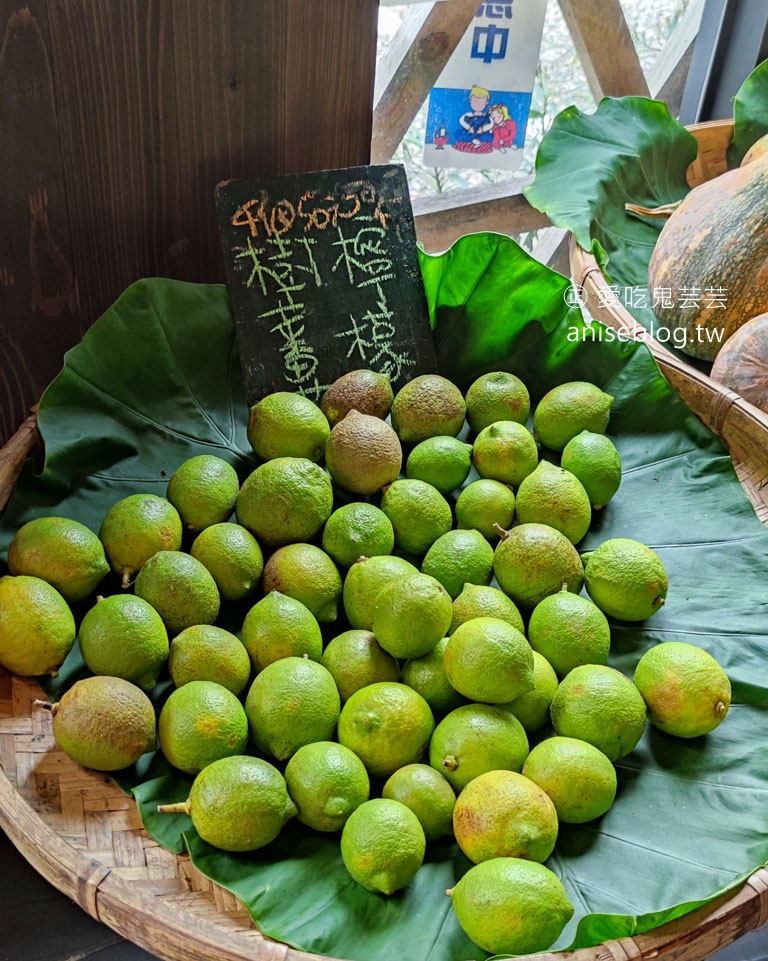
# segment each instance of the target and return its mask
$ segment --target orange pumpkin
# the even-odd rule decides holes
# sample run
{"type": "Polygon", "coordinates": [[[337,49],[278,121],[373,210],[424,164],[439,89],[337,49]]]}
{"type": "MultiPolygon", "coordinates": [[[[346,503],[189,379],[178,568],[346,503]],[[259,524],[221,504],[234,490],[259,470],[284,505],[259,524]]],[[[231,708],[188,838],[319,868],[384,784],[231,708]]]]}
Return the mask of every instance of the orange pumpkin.
{"type": "Polygon", "coordinates": [[[768,313],[763,313],[744,324],[727,341],[716,358],[711,371],[712,379],[738,393],[746,400],[762,410],[768,413],[768,313]]]}
{"type": "Polygon", "coordinates": [[[768,152],[750,163],[727,172],[692,189],[664,224],[650,260],[649,279],[656,318],[673,333],[680,329],[685,330],[685,345],[680,349],[692,356],[712,361],[729,337],[747,321],[768,309],[768,152]]]}
{"type": "Polygon", "coordinates": [[[768,153],[768,134],[765,134],[751,146],[744,156],[741,162],[741,167],[754,161],[768,153]]]}

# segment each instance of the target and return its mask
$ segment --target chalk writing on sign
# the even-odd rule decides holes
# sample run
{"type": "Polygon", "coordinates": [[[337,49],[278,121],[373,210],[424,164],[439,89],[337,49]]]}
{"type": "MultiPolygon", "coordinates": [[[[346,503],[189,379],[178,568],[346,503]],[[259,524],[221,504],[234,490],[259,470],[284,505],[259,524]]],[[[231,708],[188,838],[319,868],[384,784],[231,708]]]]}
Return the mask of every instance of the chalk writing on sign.
{"type": "Polygon", "coordinates": [[[418,374],[436,369],[405,175],[400,166],[388,165],[289,176],[260,181],[231,181],[218,185],[216,196],[228,280],[249,404],[276,389],[296,390],[317,401],[334,379],[349,370],[366,366],[389,375],[395,389],[418,374]]]}

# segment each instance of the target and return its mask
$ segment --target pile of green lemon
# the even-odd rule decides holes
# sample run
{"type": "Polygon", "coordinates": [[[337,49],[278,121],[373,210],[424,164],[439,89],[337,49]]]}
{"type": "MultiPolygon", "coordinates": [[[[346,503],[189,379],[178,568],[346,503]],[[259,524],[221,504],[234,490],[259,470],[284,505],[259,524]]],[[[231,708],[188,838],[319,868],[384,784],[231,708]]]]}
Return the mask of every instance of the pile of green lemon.
{"type": "Polygon", "coordinates": [[[320,832],[341,832],[341,858],[355,881],[387,896],[411,883],[431,841],[451,834],[473,865],[449,892],[460,924],[477,944],[490,952],[525,953],[543,950],[557,938],[574,911],[559,878],[544,865],[555,847],[559,823],[582,823],[603,816],[617,795],[616,761],[635,749],[648,718],[664,732],[683,737],[699,737],[719,725],[730,705],[730,684],[720,666],[703,650],[680,642],[659,643],[642,657],[632,680],[609,666],[610,620],[642,621],[664,604],[668,577],[656,552],[633,539],[612,538],[584,556],[575,547],[621,484],[621,457],[607,433],[613,398],[591,383],[571,382],[554,387],[531,411],[528,389],[509,372],[485,373],[463,392],[438,374],[415,377],[394,396],[388,378],[371,371],[352,371],[332,385],[319,406],[297,393],[274,392],[251,408],[247,436],[261,464],[241,481],[231,464],[213,454],[193,457],[177,467],[164,497],[138,492],[112,505],[97,535],[74,520],[46,516],[23,525],[10,545],[7,576],[0,578],[0,665],[25,676],[57,672],[77,637],[90,677],[75,683],[52,709],[55,739],[76,761],[98,770],[119,771],[158,745],[170,764],[195,778],[187,802],[162,808],[189,814],[201,838],[226,851],[248,851],[268,845],[291,817],[320,832]],[[252,599],[237,636],[217,625],[221,604],[252,599]],[[116,583],[89,607],[77,628],[69,605],[91,597],[111,570],[116,583]],[[167,673],[175,685],[157,717],[148,694],[167,673]]]}

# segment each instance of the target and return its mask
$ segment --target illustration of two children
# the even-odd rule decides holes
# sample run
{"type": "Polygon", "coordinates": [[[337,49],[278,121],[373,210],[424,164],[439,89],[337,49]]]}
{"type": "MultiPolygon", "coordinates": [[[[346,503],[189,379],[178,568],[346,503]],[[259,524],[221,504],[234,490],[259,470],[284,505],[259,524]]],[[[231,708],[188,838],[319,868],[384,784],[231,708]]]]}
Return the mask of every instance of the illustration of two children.
{"type": "Polygon", "coordinates": [[[489,153],[496,149],[505,154],[508,148],[515,149],[516,123],[510,116],[508,109],[503,103],[495,104],[489,108],[490,92],[486,89],[475,85],[470,92],[469,98],[471,110],[459,117],[460,126],[455,135],[454,148],[466,152],[489,153]]]}

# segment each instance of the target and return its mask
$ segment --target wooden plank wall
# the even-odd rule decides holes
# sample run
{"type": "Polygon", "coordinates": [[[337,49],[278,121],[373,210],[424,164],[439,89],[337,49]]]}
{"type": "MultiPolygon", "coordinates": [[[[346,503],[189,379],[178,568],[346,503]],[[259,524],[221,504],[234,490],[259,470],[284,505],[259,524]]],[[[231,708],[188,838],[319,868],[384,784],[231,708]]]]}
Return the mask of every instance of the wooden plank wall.
{"type": "Polygon", "coordinates": [[[378,0],[26,0],[24,4],[0,0],[0,444],[5,442],[61,366],[62,355],[133,280],[152,274],[203,282],[224,281],[212,191],[219,180],[248,175],[297,172],[367,163],[370,153],[378,0]]]}

